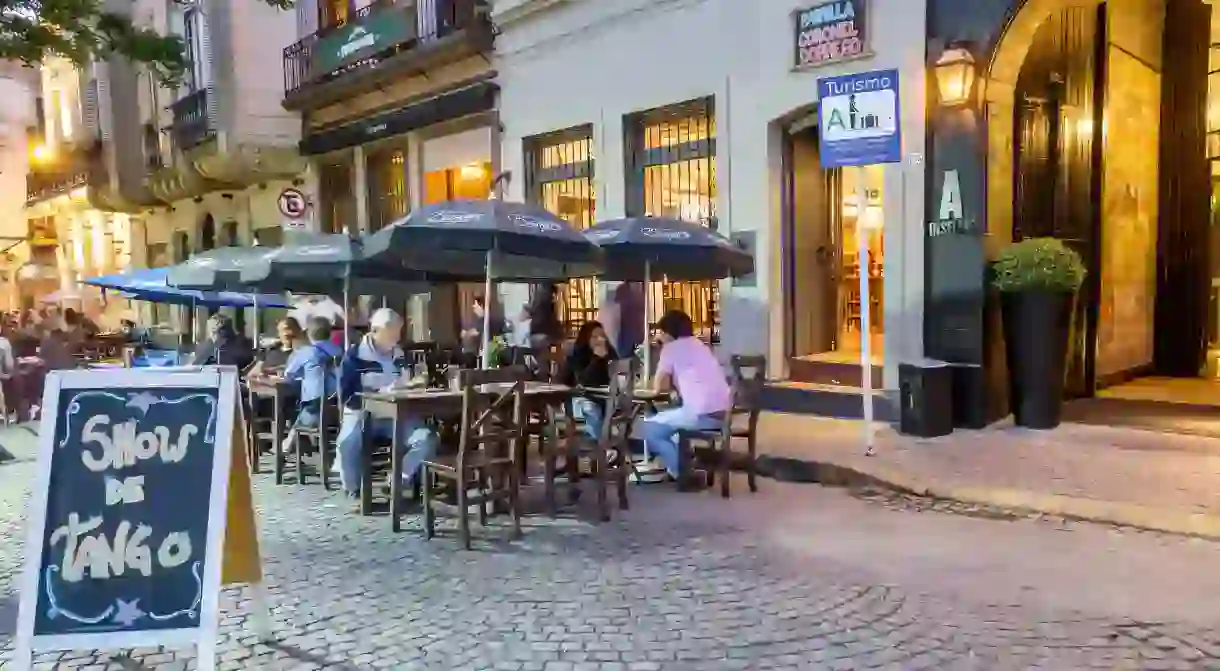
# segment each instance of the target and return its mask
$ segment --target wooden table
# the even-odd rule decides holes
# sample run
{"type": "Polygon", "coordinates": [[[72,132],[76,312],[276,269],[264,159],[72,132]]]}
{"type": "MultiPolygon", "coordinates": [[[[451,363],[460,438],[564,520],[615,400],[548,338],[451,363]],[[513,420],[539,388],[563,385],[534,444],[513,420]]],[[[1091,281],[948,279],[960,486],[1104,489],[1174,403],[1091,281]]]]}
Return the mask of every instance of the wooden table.
{"type": "MultiPolygon", "coordinates": [[[[400,390],[362,393],[363,408],[368,419],[388,419],[393,421],[391,449],[390,492],[390,512],[393,532],[401,531],[402,502],[401,479],[402,446],[399,425],[409,416],[455,415],[462,411],[463,390],[437,389],[404,389],[400,390]]],[[[525,398],[534,408],[565,404],[572,396],[574,389],[565,385],[534,382],[526,382],[524,392],[525,398]]],[[[361,514],[367,515],[372,513],[372,477],[370,460],[372,447],[370,426],[365,424],[360,495],[361,514]]],[[[506,391],[512,386],[507,384],[483,385],[480,390],[490,394],[506,391]]]]}
{"type": "Polygon", "coordinates": [[[271,430],[275,480],[276,484],[282,484],[285,464],[281,447],[288,431],[289,402],[296,399],[297,386],[277,376],[246,377],[245,383],[249,392],[251,417],[250,422],[250,457],[252,473],[259,474],[259,445],[255,429],[254,415],[256,398],[270,398],[273,403],[273,413],[271,430]]]}

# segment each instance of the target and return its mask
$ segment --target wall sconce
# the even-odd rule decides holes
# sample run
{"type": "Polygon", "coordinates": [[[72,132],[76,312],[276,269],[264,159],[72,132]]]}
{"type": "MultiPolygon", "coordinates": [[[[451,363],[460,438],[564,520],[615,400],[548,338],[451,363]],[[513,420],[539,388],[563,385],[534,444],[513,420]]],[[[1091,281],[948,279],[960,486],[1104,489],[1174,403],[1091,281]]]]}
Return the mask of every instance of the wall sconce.
{"type": "Polygon", "coordinates": [[[966,45],[956,43],[949,45],[934,64],[934,72],[936,77],[941,105],[946,106],[964,106],[971,102],[976,74],[976,61],[966,45]]]}

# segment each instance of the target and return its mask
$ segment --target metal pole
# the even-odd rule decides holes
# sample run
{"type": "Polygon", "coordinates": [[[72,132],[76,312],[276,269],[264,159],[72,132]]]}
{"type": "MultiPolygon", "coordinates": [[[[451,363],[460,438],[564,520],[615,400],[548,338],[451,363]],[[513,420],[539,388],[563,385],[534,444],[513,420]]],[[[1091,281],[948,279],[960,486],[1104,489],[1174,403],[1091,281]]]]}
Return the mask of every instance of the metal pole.
{"type": "Polygon", "coordinates": [[[862,379],[862,398],[866,454],[871,455],[873,451],[875,434],[873,428],[874,409],[873,398],[871,352],[871,327],[870,268],[869,231],[867,227],[868,197],[866,166],[858,166],[857,171],[857,215],[856,228],[860,290],[860,311],[861,351],[860,360],[862,379]]]}
{"type": "Polygon", "coordinates": [[[489,350],[490,338],[491,303],[493,251],[489,250],[486,255],[486,267],[483,306],[483,329],[481,347],[481,361],[483,370],[490,368],[489,350]]]}

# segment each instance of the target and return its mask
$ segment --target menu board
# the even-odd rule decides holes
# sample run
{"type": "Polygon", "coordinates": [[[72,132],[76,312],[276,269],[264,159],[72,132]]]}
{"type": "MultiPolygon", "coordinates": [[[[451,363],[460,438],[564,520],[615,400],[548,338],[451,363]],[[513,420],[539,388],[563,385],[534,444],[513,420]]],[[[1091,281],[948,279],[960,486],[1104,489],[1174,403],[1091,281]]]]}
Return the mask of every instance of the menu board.
{"type": "Polygon", "coordinates": [[[21,590],[16,664],[29,664],[33,650],[96,649],[204,644],[215,637],[218,594],[223,571],[255,584],[262,578],[254,527],[235,369],[196,368],[155,371],[54,371],[48,378],[41,429],[39,467],[27,537],[27,560],[21,590]],[[235,529],[247,536],[230,543],[235,529]],[[233,485],[245,492],[233,497],[233,485]]]}

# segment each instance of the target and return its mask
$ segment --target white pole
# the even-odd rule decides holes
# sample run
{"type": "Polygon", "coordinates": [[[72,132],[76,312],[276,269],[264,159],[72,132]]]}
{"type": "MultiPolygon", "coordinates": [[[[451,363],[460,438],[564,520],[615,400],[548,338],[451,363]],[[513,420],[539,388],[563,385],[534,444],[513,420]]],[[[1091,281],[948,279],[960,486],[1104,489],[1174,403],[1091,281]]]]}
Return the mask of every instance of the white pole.
{"type": "Polygon", "coordinates": [[[481,347],[481,361],[483,370],[490,368],[489,350],[490,340],[490,327],[492,299],[491,297],[493,252],[489,250],[486,256],[486,268],[484,292],[483,319],[483,329],[481,347]]]}
{"type": "Polygon", "coordinates": [[[350,268],[345,274],[343,286],[343,306],[344,346],[345,352],[351,347],[350,341],[351,325],[347,323],[350,316],[350,268]]]}
{"type": "Polygon", "coordinates": [[[651,343],[650,337],[651,333],[650,324],[650,317],[651,311],[650,307],[651,287],[651,266],[650,261],[645,261],[644,288],[644,312],[643,329],[644,359],[643,363],[644,369],[644,380],[646,384],[650,383],[652,374],[651,366],[652,362],[651,343]]]}
{"type": "Polygon", "coordinates": [[[868,203],[867,171],[865,166],[858,166],[857,171],[857,216],[856,227],[860,290],[861,371],[862,377],[862,398],[866,454],[872,455],[875,437],[873,427],[874,413],[872,379],[871,344],[870,252],[869,247],[870,232],[867,227],[868,203]]]}
{"type": "MultiPolygon", "coordinates": [[[[651,386],[652,382],[652,356],[651,352],[652,348],[650,323],[651,269],[651,262],[646,260],[645,265],[644,300],[644,337],[643,341],[644,347],[644,379],[645,385],[651,386]]],[[[645,440],[643,448],[643,461],[645,465],[650,464],[652,459],[648,445],[645,440]]]]}

